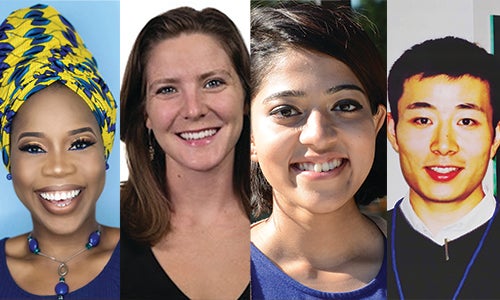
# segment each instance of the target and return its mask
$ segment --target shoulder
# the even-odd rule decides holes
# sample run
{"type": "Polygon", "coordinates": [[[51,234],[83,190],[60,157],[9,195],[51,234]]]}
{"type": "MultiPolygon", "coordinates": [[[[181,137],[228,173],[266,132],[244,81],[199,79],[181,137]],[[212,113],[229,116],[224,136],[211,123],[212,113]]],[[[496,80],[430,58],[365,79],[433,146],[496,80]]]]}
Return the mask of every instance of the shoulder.
{"type": "Polygon", "coordinates": [[[0,247],[2,248],[0,251],[4,251],[6,257],[17,259],[24,258],[27,253],[28,249],[27,245],[28,245],[27,239],[28,235],[27,233],[11,238],[6,238],[0,241],[0,247]]]}
{"type": "Polygon", "coordinates": [[[373,221],[384,235],[386,238],[387,236],[387,222],[384,218],[377,216],[369,215],[365,215],[372,221],[373,221]]]}
{"type": "Polygon", "coordinates": [[[114,227],[102,226],[101,233],[102,231],[103,240],[103,244],[109,249],[114,249],[120,239],[120,231],[119,229],[114,227]]]}

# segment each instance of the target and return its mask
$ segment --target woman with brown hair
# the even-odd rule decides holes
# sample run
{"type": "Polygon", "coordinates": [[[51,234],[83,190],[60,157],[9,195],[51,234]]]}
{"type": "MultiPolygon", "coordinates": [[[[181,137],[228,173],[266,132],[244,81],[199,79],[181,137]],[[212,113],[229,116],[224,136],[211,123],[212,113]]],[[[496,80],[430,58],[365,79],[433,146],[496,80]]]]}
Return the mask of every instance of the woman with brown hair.
{"type": "Polygon", "coordinates": [[[249,122],[247,113],[249,97],[249,59],[248,52],[237,28],[228,17],[216,9],[208,8],[198,11],[188,7],[180,7],[166,12],[150,20],[137,37],[127,64],[121,90],[121,140],[126,143],[130,179],[122,185],[121,206],[123,239],[121,262],[121,296],[125,299],[163,299],[167,297],[174,299],[223,299],[248,298],[250,273],[249,186],[249,122]]]}

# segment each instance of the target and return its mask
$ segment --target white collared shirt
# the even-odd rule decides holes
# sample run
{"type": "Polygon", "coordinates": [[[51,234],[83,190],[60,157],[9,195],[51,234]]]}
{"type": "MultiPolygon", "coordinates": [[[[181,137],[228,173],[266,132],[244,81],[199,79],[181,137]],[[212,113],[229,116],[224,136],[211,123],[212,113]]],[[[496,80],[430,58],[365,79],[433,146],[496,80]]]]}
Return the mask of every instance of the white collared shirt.
{"type": "Polygon", "coordinates": [[[432,233],[417,215],[414,210],[409,200],[409,195],[405,196],[402,201],[400,207],[404,216],[413,228],[415,230],[442,247],[445,243],[445,239],[449,242],[454,240],[476,229],[488,221],[493,215],[496,205],[496,201],[492,193],[486,190],[485,191],[485,197],[467,214],[457,221],[442,228],[437,234],[433,235],[432,233]]]}

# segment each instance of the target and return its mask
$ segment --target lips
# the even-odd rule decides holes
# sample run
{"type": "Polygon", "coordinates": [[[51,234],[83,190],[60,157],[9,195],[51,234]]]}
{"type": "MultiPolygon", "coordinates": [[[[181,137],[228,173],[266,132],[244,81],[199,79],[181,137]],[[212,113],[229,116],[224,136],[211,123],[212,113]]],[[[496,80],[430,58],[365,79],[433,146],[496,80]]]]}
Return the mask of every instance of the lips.
{"type": "Polygon", "coordinates": [[[294,164],[295,168],[296,168],[301,171],[314,172],[318,173],[329,172],[337,168],[342,165],[343,161],[343,159],[334,159],[329,161],[321,163],[309,163],[307,162],[294,164]]]}
{"type": "Polygon", "coordinates": [[[67,190],[47,191],[39,192],[40,197],[44,200],[49,202],[60,208],[62,208],[70,205],[73,200],[74,199],[80,194],[82,190],[80,189],[74,189],[72,190],[67,190]]]}
{"type": "Polygon", "coordinates": [[[463,168],[452,166],[433,166],[429,167],[425,167],[425,170],[432,179],[439,182],[447,182],[453,180],[463,169],[463,168]]]}
{"type": "Polygon", "coordinates": [[[211,129],[207,129],[198,131],[190,131],[178,133],[178,136],[185,140],[190,141],[192,141],[204,139],[215,135],[218,131],[218,129],[212,128],[211,129]]]}

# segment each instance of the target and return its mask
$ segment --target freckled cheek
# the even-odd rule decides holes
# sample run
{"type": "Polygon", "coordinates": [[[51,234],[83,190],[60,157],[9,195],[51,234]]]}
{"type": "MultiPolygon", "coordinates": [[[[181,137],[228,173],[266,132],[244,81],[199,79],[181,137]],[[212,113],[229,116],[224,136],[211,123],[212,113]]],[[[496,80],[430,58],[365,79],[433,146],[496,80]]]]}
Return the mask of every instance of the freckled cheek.
{"type": "Polygon", "coordinates": [[[147,111],[148,118],[152,127],[155,128],[169,126],[174,121],[176,114],[177,109],[173,106],[163,105],[149,105],[147,111]]]}
{"type": "Polygon", "coordinates": [[[243,117],[244,111],[243,100],[240,102],[235,102],[238,101],[234,98],[229,98],[225,99],[218,99],[221,100],[212,104],[209,108],[217,114],[224,120],[239,121],[243,122],[243,117]]]}

